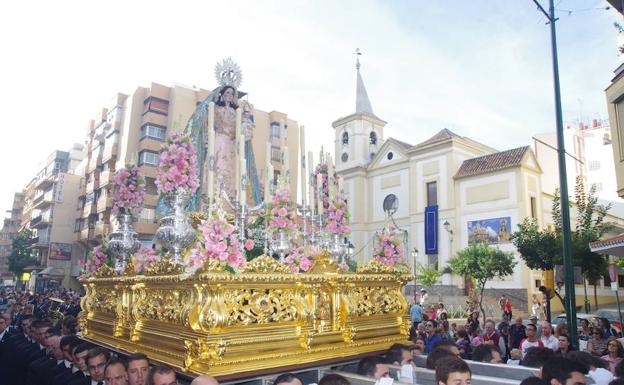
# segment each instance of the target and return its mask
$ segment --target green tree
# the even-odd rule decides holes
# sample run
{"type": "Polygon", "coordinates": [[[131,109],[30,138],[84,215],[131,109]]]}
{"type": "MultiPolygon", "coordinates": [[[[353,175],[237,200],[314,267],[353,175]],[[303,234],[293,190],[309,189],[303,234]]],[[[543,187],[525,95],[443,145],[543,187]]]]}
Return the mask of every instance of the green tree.
{"type": "Polygon", "coordinates": [[[32,231],[28,229],[24,229],[16,234],[13,240],[11,253],[8,258],[9,271],[15,274],[20,279],[25,267],[36,262],[36,261],[30,248],[32,236],[32,231]]]}
{"type": "Polygon", "coordinates": [[[472,243],[467,247],[459,251],[456,256],[450,259],[448,263],[452,272],[465,277],[469,277],[474,280],[476,289],[478,294],[478,304],[485,324],[486,316],[482,305],[484,289],[487,282],[496,277],[502,278],[511,275],[517,263],[512,252],[505,252],[497,248],[491,247],[485,242],[479,243],[472,243]]]}
{"type": "Polygon", "coordinates": [[[428,267],[421,264],[417,262],[416,266],[415,277],[415,281],[420,284],[424,287],[428,287],[429,288],[436,284],[442,273],[437,270],[438,269],[428,267]]]}
{"type": "MultiPolygon", "coordinates": [[[[574,204],[576,208],[576,221],[572,237],[572,249],[571,253],[574,266],[580,267],[584,278],[584,286],[588,282],[594,286],[594,296],[597,307],[596,286],[602,277],[606,274],[608,263],[606,256],[591,252],[588,244],[598,240],[613,227],[613,224],[605,221],[606,216],[612,205],[599,205],[595,185],[586,193],[582,178],[576,178],[574,204]]],[[[530,269],[553,270],[555,265],[561,265],[563,260],[562,249],[562,219],[560,207],[560,192],[556,190],[552,205],[553,229],[540,229],[535,219],[525,218],[519,226],[517,231],[512,234],[511,239],[527,265],[530,269]]],[[[566,298],[555,292],[564,307],[566,298]]]]}

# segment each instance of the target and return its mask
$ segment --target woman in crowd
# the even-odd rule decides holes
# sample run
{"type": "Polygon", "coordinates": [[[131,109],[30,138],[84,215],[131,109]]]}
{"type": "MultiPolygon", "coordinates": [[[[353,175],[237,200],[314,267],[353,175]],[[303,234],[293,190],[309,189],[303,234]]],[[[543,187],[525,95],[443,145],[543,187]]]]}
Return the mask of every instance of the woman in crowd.
{"type": "Polygon", "coordinates": [[[607,339],[612,336],[611,331],[610,322],[605,318],[597,318],[598,323],[596,327],[597,327],[602,331],[604,340],[605,339],[607,339]]]}
{"type": "Polygon", "coordinates": [[[602,330],[596,326],[593,331],[592,335],[593,335],[592,339],[588,341],[587,347],[587,351],[594,356],[600,357],[604,356],[607,352],[607,341],[604,337],[602,330]]]}
{"type": "Polygon", "coordinates": [[[621,362],[624,354],[624,350],[621,344],[615,337],[611,337],[608,341],[607,348],[607,354],[601,357],[603,361],[605,361],[608,365],[608,369],[613,373],[615,373],[615,369],[617,365],[621,362]]]}
{"type": "Polygon", "coordinates": [[[588,341],[590,340],[592,336],[590,326],[589,328],[589,323],[587,319],[581,319],[580,322],[580,328],[578,332],[579,338],[579,340],[584,341],[588,341]]]}
{"type": "Polygon", "coordinates": [[[555,330],[555,335],[557,338],[562,334],[568,334],[568,331],[567,324],[563,323],[559,323],[561,324],[558,324],[555,330]]]}

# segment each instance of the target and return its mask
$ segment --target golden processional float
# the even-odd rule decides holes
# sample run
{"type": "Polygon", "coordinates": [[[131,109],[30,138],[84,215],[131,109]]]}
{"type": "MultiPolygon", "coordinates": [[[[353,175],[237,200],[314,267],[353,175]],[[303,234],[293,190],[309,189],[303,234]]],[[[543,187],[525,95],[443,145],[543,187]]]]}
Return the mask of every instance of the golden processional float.
{"type": "MultiPolygon", "coordinates": [[[[240,82],[240,69],[228,59],[216,66],[221,85],[201,103],[183,133],[169,135],[161,150],[157,184],[167,211],[155,236],[163,250],[140,248],[136,233],[132,228],[133,217],[140,211],[145,185],[136,165],[117,170],[113,181],[114,213],[119,224],[106,243],[93,249],[86,263],[86,272],[81,281],[85,288],[80,319],[81,330],[85,338],[123,353],[144,352],[152,359],[171,365],[188,374],[209,374],[222,378],[242,378],[270,370],[330,362],[384,350],[395,343],[406,341],[410,324],[402,286],[414,277],[402,261],[403,245],[396,229],[388,226],[376,236],[374,257],[370,263],[355,266],[348,253],[349,215],[339,179],[335,174],[331,159],[321,153],[320,163],[313,169],[312,153],[308,153],[308,171],[303,155],[301,163],[302,205],[295,205],[289,191],[287,149],[282,157],[282,177],[275,183],[269,155],[264,174],[264,196],[258,193],[260,187],[249,140],[253,126],[253,109],[237,108],[236,90],[240,82]],[[236,185],[228,186],[228,176],[235,172],[236,185]],[[232,151],[219,160],[219,151],[229,147],[232,151]],[[237,135],[222,135],[231,128],[237,135]],[[226,158],[237,153],[235,161],[226,158]],[[215,180],[219,187],[215,195],[215,180]]],[[[300,153],[306,153],[302,126],[300,153]]]]}

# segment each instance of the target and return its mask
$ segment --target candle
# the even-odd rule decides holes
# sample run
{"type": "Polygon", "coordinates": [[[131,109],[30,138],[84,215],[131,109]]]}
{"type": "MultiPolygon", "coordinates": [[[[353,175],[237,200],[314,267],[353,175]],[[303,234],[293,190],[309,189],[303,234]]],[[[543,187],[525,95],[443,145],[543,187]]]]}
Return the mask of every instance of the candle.
{"type": "Polygon", "coordinates": [[[327,155],[328,173],[328,184],[329,198],[330,202],[334,202],[336,195],[335,174],[332,158],[331,155],[327,155]]]}
{"type": "Polygon", "coordinates": [[[238,193],[241,189],[240,183],[241,181],[241,177],[240,160],[244,155],[244,136],[242,133],[242,108],[238,108],[236,111],[235,130],[235,144],[237,148],[235,152],[236,160],[234,164],[236,165],[235,170],[235,176],[236,190],[238,193]]]}
{"type": "Polygon", "coordinates": [[[301,188],[302,206],[305,207],[306,203],[306,190],[307,186],[306,179],[307,175],[306,172],[305,149],[305,129],[303,125],[300,128],[300,141],[301,163],[301,188]]]}
{"type": "Polygon", "coordinates": [[[246,205],[247,201],[247,184],[246,163],[246,159],[244,156],[240,158],[240,169],[241,171],[240,182],[239,201],[241,205],[246,205]]]}
{"type": "Polygon", "coordinates": [[[288,146],[285,146],[284,149],[283,164],[282,169],[282,173],[284,176],[284,182],[287,186],[290,182],[290,176],[289,159],[288,146]]]}
{"type": "MultiPolygon", "coordinates": [[[[309,150],[308,155],[308,174],[304,177],[308,178],[307,183],[309,183],[310,184],[309,195],[309,200],[308,204],[310,205],[312,211],[313,209],[314,211],[314,198],[316,191],[312,188],[313,184],[314,167],[313,164],[314,164],[313,159],[313,152],[309,150]]],[[[304,179],[304,186],[307,182],[304,179]]]]}
{"type": "Polygon", "coordinates": [[[266,143],[265,163],[265,167],[271,164],[272,162],[271,154],[272,152],[272,146],[270,141],[266,143]]]}
{"type": "Polygon", "coordinates": [[[322,173],[318,173],[320,174],[317,174],[317,180],[318,200],[318,208],[317,208],[319,217],[323,212],[323,178],[322,173]]]}
{"type": "Polygon", "coordinates": [[[274,167],[270,164],[269,164],[266,170],[266,184],[265,197],[267,204],[272,198],[273,177],[274,175],[274,167]]]}
{"type": "Polygon", "coordinates": [[[215,106],[214,102],[210,102],[208,106],[208,144],[207,161],[208,166],[207,177],[208,177],[207,184],[207,192],[208,204],[210,205],[213,199],[214,193],[214,182],[215,142],[214,118],[215,106]]]}

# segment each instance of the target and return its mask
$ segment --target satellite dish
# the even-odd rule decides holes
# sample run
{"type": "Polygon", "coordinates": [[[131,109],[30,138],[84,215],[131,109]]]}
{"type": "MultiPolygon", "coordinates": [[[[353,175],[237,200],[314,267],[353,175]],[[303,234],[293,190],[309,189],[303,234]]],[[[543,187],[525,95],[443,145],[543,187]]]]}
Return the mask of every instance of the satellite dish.
{"type": "Polygon", "coordinates": [[[383,210],[390,216],[392,216],[398,209],[398,198],[393,194],[389,194],[384,198],[383,205],[383,210]]]}

